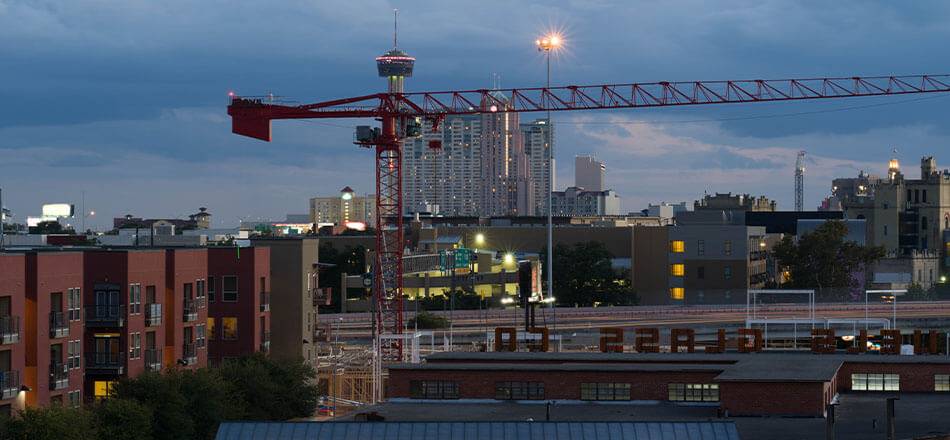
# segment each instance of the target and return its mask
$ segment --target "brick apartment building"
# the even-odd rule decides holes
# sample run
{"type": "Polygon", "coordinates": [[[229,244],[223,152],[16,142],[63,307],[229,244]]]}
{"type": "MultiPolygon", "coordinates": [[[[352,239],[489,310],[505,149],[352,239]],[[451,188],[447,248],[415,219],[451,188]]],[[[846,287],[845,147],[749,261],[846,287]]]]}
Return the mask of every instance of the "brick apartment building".
{"type": "Polygon", "coordinates": [[[270,249],[265,247],[255,247],[241,248],[224,247],[207,249],[208,266],[208,279],[213,293],[209,294],[209,314],[207,318],[210,364],[215,365],[225,359],[237,357],[259,351],[268,352],[270,348],[270,249]]]}
{"type": "Polygon", "coordinates": [[[712,406],[731,416],[782,416],[823,417],[827,406],[839,393],[875,393],[896,396],[902,393],[950,393],[950,360],[943,356],[918,356],[788,353],[725,353],[721,354],[653,353],[596,353],[454,352],[430,355],[424,364],[398,364],[390,366],[386,393],[391,400],[437,401],[444,404],[461,398],[470,403],[474,401],[546,400],[604,402],[664,402],[671,405],[712,406]]]}
{"type": "Polygon", "coordinates": [[[238,317],[242,330],[233,341],[223,341],[219,358],[243,355],[265,349],[269,330],[269,314],[260,303],[269,284],[269,248],[244,248],[240,259],[232,257],[236,249],[223,250],[202,248],[146,249],[59,248],[10,251],[0,254],[0,412],[55,403],[77,405],[83,401],[107,396],[112,384],[118,379],[169,368],[200,368],[208,365],[209,351],[215,351],[211,316],[238,317]],[[235,302],[209,303],[208,297],[228,289],[233,278],[243,287],[235,302]]]}

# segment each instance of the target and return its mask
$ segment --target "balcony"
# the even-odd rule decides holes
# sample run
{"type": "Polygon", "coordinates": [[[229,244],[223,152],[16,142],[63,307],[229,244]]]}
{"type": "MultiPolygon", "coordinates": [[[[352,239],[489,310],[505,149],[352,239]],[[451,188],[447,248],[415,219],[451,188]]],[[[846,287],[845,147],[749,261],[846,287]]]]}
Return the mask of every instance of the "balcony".
{"type": "Polygon", "coordinates": [[[59,390],[68,388],[69,384],[69,376],[67,366],[62,363],[54,363],[50,365],[50,379],[49,386],[50,390],[59,390]]]}
{"type": "Polygon", "coordinates": [[[271,331],[267,331],[263,333],[260,346],[260,352],[266,353],[269,352],[271,339],[271,331]]]}
{"type": "Polygon", "coordinates": [[[197,321],[198,313],[198,303],[194,300],[188,299],[184,301],[183,310],[183,322],[190,322],[197,321]]]}
{"type": "Polygon", "coordinates": [[[125,359],[124,353],[118,352],[92,352],[86,354],[86,372],[90,374],[109,374],[120,375],[124,373],[125,359]]]}
{"type": "Polygon", "coordinates": [[[122,305],[92,305],[85,307],[86,315],[86,327],[95,328],[117,328],[125,326],[126,316],[126,308],[122,305]]]}
{"type": "Polygon", "coordinates": [[[150,304],[146,304],[145,311],[145,325],[148,327],[155,327],[161,325],[162,317],[162,304],[158,303],[154,303],[150,304]]]}
{"type": "Polygon", "coordinates": [[[10,371],[0,372],[0,400],[6,400],[16,397],[20,390],[21,386],[19,371],[14,370],[10,371]]]}
{"type": "Polygon", "coordinates": [[[69,323],[66,316],[63,312],[54,312],[49,313],[49,338],[61,338],[69,336],[69,323]]]}
{"type": "Polygon", "coordinates": [[[20,320],[19,316],[4,316],[0,318],[0,344],[12,344],[20,341],[20,337],[19,328],[20,320]]]}
{"type": "Polygon", "coordinates": [[[193,365],[197,364],[197,349],[196,344],[192,343],[187,343],[183,345],[183,355],[182,359],[184,366],[193,365]]]}
{"type": "Polygon", "coordinates": [[[162,349],[145,349],[145,368],[149,371],[161,371],[162,367],[163,358],[162,353],[162,349]]]}
{"type": "Polygon", "coordinates": [[[261,292],[259,295],[260,303],[259,308],[261,312],[265,312],[270,311],[270,296],[271,296],[269,292],[261,292]]]}

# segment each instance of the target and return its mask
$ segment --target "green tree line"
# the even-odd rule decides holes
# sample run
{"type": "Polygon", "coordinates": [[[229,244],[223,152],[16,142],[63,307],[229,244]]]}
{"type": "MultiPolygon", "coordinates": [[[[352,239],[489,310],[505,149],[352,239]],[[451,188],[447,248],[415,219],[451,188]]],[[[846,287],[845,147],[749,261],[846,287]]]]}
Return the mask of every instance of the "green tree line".
{"type": "Polygon", "coordinates": [[[133,378],[121,379],[112,388],[110,397],[75,408],[55,405],[39,408],[27,408],[11,418],[0,418],[0,438],[15,440],[89,440],[98,439],[121,440],[129,439],[156,440],[213,439],[220,423],[227,420],[284,420],[312,416],[316,409],[320,393],[316,384],[316,372],[313,367],[300,361],[275,360],[260,354],[224,362],[220,367],[191,370],[170,369],[163,372],[149,372],[133,378]]]}

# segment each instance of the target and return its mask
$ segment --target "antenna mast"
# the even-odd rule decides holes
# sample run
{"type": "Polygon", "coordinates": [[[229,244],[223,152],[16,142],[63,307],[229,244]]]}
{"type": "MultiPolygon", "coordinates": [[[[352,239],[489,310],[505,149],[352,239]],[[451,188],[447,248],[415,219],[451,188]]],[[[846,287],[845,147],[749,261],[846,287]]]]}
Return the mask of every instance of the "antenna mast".
{"type": "Polygon", "coordinates": [[[394,33],[393,35],[394,49],[398,47],[397,40],[398,30],[397,25],[398,27],[398,9],[394,9],[394,33]]]}

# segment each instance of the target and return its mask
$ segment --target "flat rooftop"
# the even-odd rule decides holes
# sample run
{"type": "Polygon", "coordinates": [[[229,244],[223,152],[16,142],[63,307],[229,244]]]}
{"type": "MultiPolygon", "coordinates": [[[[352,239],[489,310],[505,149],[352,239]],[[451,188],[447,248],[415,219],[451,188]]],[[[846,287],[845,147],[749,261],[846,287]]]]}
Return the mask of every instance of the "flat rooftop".
{"type": "Polygon", "coordinates": [[[770,352],[748,353],[729,352],[718,354],[692,353],[624,353],[574,352],[545,353],[531,352],[444,352],[426,356],[426,364],[398,364],[389,367],[394,369],[454,370],[611,371],[719,371],[718,381],[790,382],[820,382],[831,381],[844,363],[931,364],[950,364],[950,357],[927,355],[908,356],[869,354],[816,354],[808,352],[770,352]]]}
{"type": "MultiPolygon", "coordinates": [[[[747,417],[717,418],[717,408],[663,402],[652,404],[636,403],[558,402],[550,406],[551,422],[596,421],[600,422],[621,421],[645,422],[706,421],[718,420],[735,421],[741,439],[797,440],[825,437],[825,418],[747,417]]],[[[357,413],[376,412],[387,421],[510,421],[545,421],[547,408],[544,400],[537,403],[442,401],[437,403],[398,402],[365,407],[334,420],[352,420],[357,413]]],[[[913,438],[927,435],[950,434],[950,420],[945,413],[950,404],[950,392],[946,395],[920,394],[901,394],[901,400],[896,402],[897,426],[897,438],[913,438]]],[[[871,394],[841,394],[837,409],[836,438],[840,440],[865,440],[871,438],[884,438],[885,395],[871,394]]]]}

